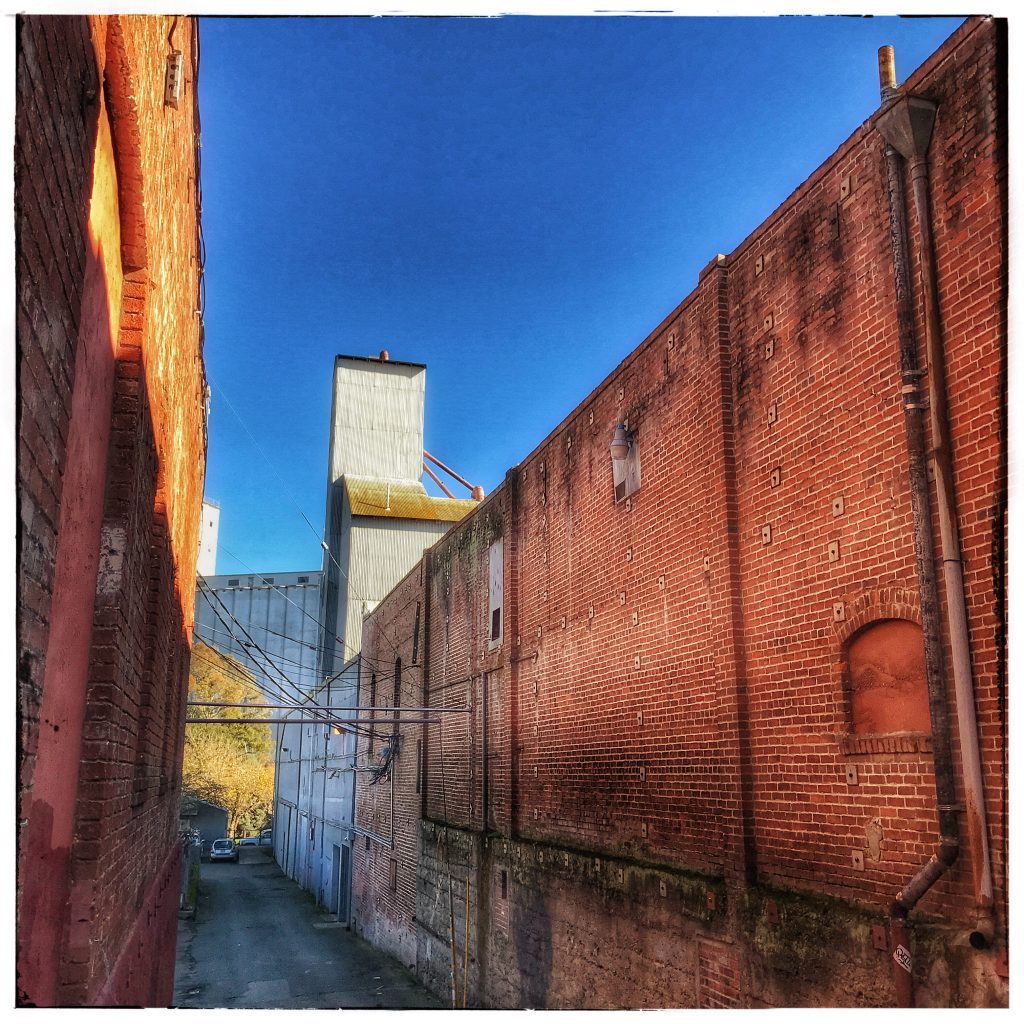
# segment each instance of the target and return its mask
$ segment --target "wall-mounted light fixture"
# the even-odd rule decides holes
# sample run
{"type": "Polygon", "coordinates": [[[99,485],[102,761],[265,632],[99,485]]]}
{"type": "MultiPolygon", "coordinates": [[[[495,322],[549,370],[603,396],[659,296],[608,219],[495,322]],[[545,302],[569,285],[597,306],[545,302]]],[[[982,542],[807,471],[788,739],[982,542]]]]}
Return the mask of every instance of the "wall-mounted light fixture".
{"type": "Polygon", "coordinates": [[[616,427],[610,445],[610,450],[611,458],[616,461],[620,461],[626,459],[632,442],[632,435],[626,430],[625,425],[620,423],[616,427]]]}
{"type": "Polygon", "coordinates": [[[635,433],[627,428],[626,423],[621,423],[616,426],[609,447],[612,464],[614,499],[617,504],[640,489],[639,451],[635,433]]]}

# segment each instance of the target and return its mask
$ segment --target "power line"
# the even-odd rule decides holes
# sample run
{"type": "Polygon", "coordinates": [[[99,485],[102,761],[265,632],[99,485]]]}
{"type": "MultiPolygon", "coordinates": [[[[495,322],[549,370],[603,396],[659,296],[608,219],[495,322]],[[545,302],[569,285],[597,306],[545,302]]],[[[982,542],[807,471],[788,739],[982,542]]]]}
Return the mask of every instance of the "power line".
{"type": "MultiPolygon", "coordinates": [[[[274,680],[267,675],[265,668],[261,670],[267,683],[273,686],[275,692],[269,693],[255,680],[245,680],[253,683],[268,696],[278,696],[287,701],[297,710],[301,710],[304,705],[308,706],[313,694],[304,694],[279,667],[275,665],[270,655],[260,647],[234,615],[224,604],[216,593],[204,581],[200,581],[200,587],[205,588],[249,640],[251,644],[284,679],[299,697],[298,702],[292,697],[274,680]]],[[[230,625],[214,606],[210,604],[211,611],[228,630],[228,635],[242,646],[246,646],[235,634],[230,625]]],[[[347,730],[357,733],[365,732],[357,725],[353,725],[347,730]]],[[[313,701],[313,709],[318,706],[313,701]]],[[[239,678],[237,671],[234,678],[239,678]]],[[[204,659],[209,663],[212,659],[204,659]]],[[[327,680],[328,685],[332,680],[327,680]]]]}
{"type": "MultiPolygon", "coordinates": [[[[318,619],[293,601],[281,587],[249,566],[240,558],[222,544],[218,543],[219,548],[248,569],[249,573],[257,577],[269,587],[277,591],[304,616],[310,619],[326,635],[328,628],[318,619]]],[[[335,636],[335,641],[344,649],[345,645],[343,640],[335,636]]],[[[206,583],[207,589],[212,589],[206,583]]]]}
{"type": "MultiPolygon", "coordinates": [[[[195,623],[195,631],[202,631],[210,635],[216,635],[229,637],[245,649],[247,645],[240,642],[231,634],[202,623],[195,623]]],[[[283,654],[275,654],[274,656],[281,662],[287,664],[292,665],[299,669],[301,673],[317,673],[316,666],[312,667],[305,665],[300,661],[287,657],[283,654]]],[[[218,641],[211,641],[215,644],[218,641]]]]}
{"type": "MultiPolygon", "coordinates": [[[[219,548],[243,565],[253,575],[259,578],[271,588],[281,593],[287,601],[299,610],[304,616],[317,625],[319,632],[324,636],[333,632],[319,620],[292,600],[288,596],[280,586],[254,570],[234,554],[222,544],[218,544],[219,548]]],[[[310,645],[305,641],[290,635],[284,634],[256,624],[250,624],[252,628],[263,629],[272,634],[315,649],[319,653],[324,653],[331,648],[329,644],[318,642],[316,646],[310,645]]],[[[211,594],[219,593],[219,589],[210,587],[209,583],[203,580],[203,585],[211,594]]],[[[335,635],[335,643],[345,650],[346,646],[344,640],[335,635]]],[[[381,664],[388,664],[384,659],[376,658],[365,659],[381,664]]],[[[390,645],[397,655],[397,648],[389,641],[390,645]]],[[[359,600],[363,600],[356,594],[359,600]]]]}
{"type": "Polygon", "coordinates": [[[250,628],[258,629],[268,633],[274,636],[288,640],[298,645],[317,652],[323,650],[325,646],[319,643],[313,644],[301,638],[279,632],[261,624],[255,623],[250,623],[250,628]]]}
{"type": "MultiPolygon", "coordinates": [[[[205,582],[201,582],[200,587],[208,592],[232,620],[255,648],[276,671],[299,698],[299,703],[304,703],[307,698],[302,691],[287,675],[284,671],[275,665],[270,657],[251,636],[220,599],[218,595],[207,587],[205,582]]],[[[231,635],[236,636],[230,625],[217,610],[211,604],[211,608],[216,616],[228,630],[231,635]]],[[[275,685],[285,699],[290,699],[281,688],[275,681],[275,685]]],[[[268,677],[268,682],[272,681],[268,677]]]]}
{"type": "MultiPolygon", "coordinates": [[[[213,659],[204,656],[195,648],[192,656],[217,669],[225,675],[240,682],[247,682],[263,692],[260,683],[260,678],[266,677],[265,670],[259,669],[260,677],[254,677],[248,674],[248,670],[243,666],[244,675],[227,665],[222,665],[213,659]]],[[[277,687],[276,681],[268,678],[267,684],[277,687]]],[[[201,639],[202,644],[208,646],[206,641],[201,639]]]]}
{"type": "MultiPolygon", "coordinates": [[[[291,724],[307,724],[312,723],[341,728],[354,733],[363,734],[367,731],[351,720],[332,717],[323,718],[318,704],[304,709],[302,704],[292,699],[277,685],[275,692],[269,693],[259,685],[258,681],[236,671],[232,672],[229,667],[220,665],[211,659],[200,658],[209,664],[217,668],[226,675],[252,684],[263,693],[264,697],[277,697],[288,702],[280,707],[288,709],[283,716],[267,720],[267,722],[284,726],[291,724]],[[307,710],[318,717],[308,720],[294,720],[286,717],[294,711],[307,710]]],[[[216,717],[201,720],[193,719],[186,719],[186,724],[234,724],[232,720],[216,717]]],[[[248,718],[238,720],[247,724],[260,724],[264,720],[248,718]]],[[[270,705],[249,704],[245,707],[257,708],[270,705]]],[[[275,683],[268,678],[267,683],[275,683]]]]}
{"type": "MultiPolygon", "coordinates": [[[[275,467],[243,419],[231,403],[223,389],[214,383],[214,386],[245,431],[264,460],[277,478],[285,492],[305,523],[317,538],[328,559],[347,582],[351,593],[365,604],[368,600],[357,591],[349,575],[342,567],[332,552],[322,533],[318,532],[297,503],[275,467]]],[[[266,582],[264,578],[223,545],[217,544],[225,553],[247,568],[253,575],[257,575],[266,582]]],[[[397,649],[389,638],[385,638],[398,657],[397,649]]],[[[344,641],[335,635],[335,642],[346,648],[344,641]]],[[[323,624],[314,619],[326,635],[328,631],[323,624]]],[[[267,584],[278,589],[274,584],[267,584]]],[[[326,522],[324,526],[325,532],[327,527],[326,522]]],[[[327,499],[330,500],[330,490],[327,499]]]]}

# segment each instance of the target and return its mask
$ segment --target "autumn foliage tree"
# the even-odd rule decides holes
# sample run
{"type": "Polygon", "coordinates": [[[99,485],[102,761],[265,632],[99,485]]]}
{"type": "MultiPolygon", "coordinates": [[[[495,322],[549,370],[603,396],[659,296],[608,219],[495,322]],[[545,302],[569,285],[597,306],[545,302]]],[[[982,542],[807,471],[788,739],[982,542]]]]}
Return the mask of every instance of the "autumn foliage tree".
{"type": "MultiPolygon", "coordinates": [[[[267,724],[226,723],[214,725],[190,724],[186,726],[183,772],[183,788],[188,794],[225,808],[228,813],[228,835],[251,834],[265,827],[272,813],[274,776],[271,728],[267,724]]],[[[189,700],[259,705],[265,700],[248,670],[236,660],[197,640],[194,645],[190,667],[189,700]]],[[[227,719],[267,717],[266,710],[246,707],[220,708],[194,709],[203,717],[227,719]]]]}

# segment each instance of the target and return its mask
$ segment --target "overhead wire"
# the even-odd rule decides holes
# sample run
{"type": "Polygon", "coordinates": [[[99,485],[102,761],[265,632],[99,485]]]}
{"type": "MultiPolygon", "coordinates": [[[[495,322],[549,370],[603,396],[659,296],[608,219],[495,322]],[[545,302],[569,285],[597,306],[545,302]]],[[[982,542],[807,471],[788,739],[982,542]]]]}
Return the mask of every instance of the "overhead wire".
{"type": "MultiPolygon", "coordinates": [[[[288,676],[285,672],[276,665],[270,657],[251,636],[245,628],[224,604],[216,593],[208,588],[204,582],[200,582],[200,588],[210,594],[225,613],[231,618],[242,633],[284,681],[298,698],[298,703],[302,704],[307,702],[308,696],[288,676]]],[[[216,616],[232,635],[235,635],[230,625],[215,607],[210,606],[216,616]]],[[[285,695],[279,684],[273,681],[280,692],[285,695]]],[[[289,701],[295,697],[288,697],[289,701]]]]}
{"type": "MultiPolygon", "coordinates": [[[[316,671],[316,667],[311,667],[296,659],[287,657],[283,654],[274,654],[273,656],[281,663],[295,666],[302,674],[316,671]]],[[[197,632],[202,631],[212,636],[213,635],[230,637],[238,642],[236,638],[230,633],[210,626],[204,623],[197,622],[194,627],[197,632]]],[[[218,641],[212,640],[211,645],[215,647],[218,641]]],[[[243,647],[247,647],[247,644],[239,644],[243,647]]]]}
{"type": "MultiPolygon", "coordinates": [[[[348,583],[349,592],[358,600],[367,603],[367,599],[361,595],[354,585],[350,575],[346,572],[332,552],[322,533],[315,528],[291,494],[277,470],[247,425],[233,405],[223,389],[214,382],[214,386],[244,430],[265,462],[268,464],[299,513],[306,525],[317,538],[329,564],[333,564],[342,578],[348,583]]],[[[333,634],[336,644],[341,647],[343,654],[347,651],[347,646],[344,641],[317,619],[292,601],[276,583],[269,582],[266,577],[254,570],[225,546],[219,545],[228,555],[254,575],[258,577],[269,586],[283,594],[287,600],[302,612],[306,616],[316,623],[323,637],[333,634]]],[[[359,652],[360,666],[356,684],[357,702],[361,683],[361,667],[364,662],[374,665],[388,665],[387,661],[383,658],[366,656],[359,652]]],[[[401,656],[398,647],[385,632],[380,632],[377,637],[384,640],[399,660],[401,656]]],[[[320,684],[317,689],[321,689],[342,674],[348,666],[348,660],[341,670],[320,684]]],[[[323,654],[329,649],[329,645],[318,642],[317,648],[318,654],[323,654]]],[[[314,692],[303,697],[303,705],[314,699],[314,692]]],[[[371,743],[377,736],[371,725],[369,732],[371,743]]],[[[445,693],[450,687],[445,685],[433,692],[445,693]]],[[[394,673],[377,681],[390,681],[394,679],[394,673]]],[[[357,756],[355,748],[350,755],[353,759],[353,765],[357,756]]],[[[256,645],[266,659],[270,657],[256,645]]],[[[352,730],[356,732],[362,732],[361,728],[352,730]]],[[[443,740],[442,742],[442,763],[443,761],[443,740]]],[[[399,693],[399,702],[403,694],[399,693]]],[[[444,776],[442,767],[442,785],[444,776]]],[[[451,686],[459,685],[454,682],[451,686]]]]}
{"type": "MultiPolygon", "coordinates": [[[[325,636],[331,631],[317,618],[290,598],[281,586],[272,580],[253,569],[220,542],[217,547],[247,568],[248,573],[262,580],[268,587],[281,593],[287,601],[300,611],[304,616],[317,625],[320,634],[325,636]]],[[[330,648],[328,644],[318,642],[315,649],[320,653],[326,653],[330,648]]],[[[306,642],[285,634],[275,633],[277,635],[297,643],[306,644],[306,642]]],[[[335,642],[344,652],[346,645],[342,638],[335,636],[335,642]]],[[[387,665],[386,659],[373,658],[368,660],[387,665]]],[[[397,649],[394,644],[390,644],[397,655],[397,649]]],[[[219,591],[219,588],[208,588],[212,591],[219,591]]],[[[272,633],[276,631],[267,630],[272,633]]]]}
{"type": "MultiPolygon", "coordinates": [[[[310,710],[311,693],[304,693],[273,661],[272,657],[258,645],[244,627],[220,599],[218,595],[201,579],[200,590],[207,589],[223,610],[270,665],[278,672],[293,691],[295,695],[287,693],[276,680],[271,679],[263,668],[264,678],[273,689],[273,694],[269,693],[262,686],[258,687],[268,696],[277,696],[293,705],[296,710],[310,710]]],[[[231,626],[214,606],[210,604],[212,612],[226,628],[230,636],[239,644],[243,644],[234,633],[231,626]]],[[[366,730],[361,726],[353,724],[344,726],[347,731],[365,734],[366,730]]],[[[337,723],[333,720],[325,720],[325,724],[333,725],[337,723]]],[[[315,713],[315,703],[312,707],[315,713]]]]}
{"type": "MultiPolygon", "coordinates": [[[[279,593],[294,607],[303,615],[318,626],[318,629],[326,634],[327,630],[324,624],[315,616],[311,614],[291,599],[283,588],[247,565],[241,558],[233,553],[222,543],[218,543],[218,548],[245,567],[251,575],[256,576],[269,587],[279,593]]],[[[335,637],[335,641],[344,649],[346,645],[341,638],[335,637]]]]}
{"type": "MultiPolygon", "coordinates": [[[[328,559],[347,582],[351,593],[360,601],[367,603],[368,599],[361,595],[354,585],[350,575],[341,566],[321,532],[317,531],[296,501],[275,467],[241,416],[234,407],[221,387],[213,382],[213,387],[217,390],[260,454],[275,475],[302,519],[317,538],[328,559]]],[[[248,569],[254,575],[259,575],[223,545],[219,545],[226,553],[248,569]]],[[[397,648],[385,634],[385,639],[397,657],[399,653],[397,648]]],[[[344,650],[346,646],[341,638],[335,637],[344,650]]],[[[322,623],[318,623],[321,629],[326,630],[322,623]]]]}
{"type": "Polygon", "coordinates": [[[288,640],[295,644],[317,652],[325,649],[325,645],[319,643],[313,644],[304,639],[280,632],[263,625],[255,623],[250,623],[250,628],[257,629],[277,637],[288,640]]]}
{"type": "MultiPolygon", "coordinates": [[[[204,657],[199,649],[193,649],[193,656],[214,668],[231,679],[252,685],[254,689],[259,690],[262,696],[267,699],[274,698],[281,699],[290,711],[295,710],[301,711],[308,710],[308,707],[298,702],[286,694],[279,690],[269,693],[260,686],[258,681],[247,674],[215,660],[204,657]]],[[[365,709],[382,712],[389,709],[384,705],[365,709]]],[[[248,707],[256,707],[261,705],[249,704],[248,707]]],[[[331,710],[330,706],[321,710],[331,710]]]]}
{"type": "Polygon", "coordinates": [[[291,704],[296,708],[301,707],[292,695],[282,688],[276,681],[264,674],[262,679],[252,677],[248,674],[244,675],[212,660],[204,657],[200,654],[200,660],[237,681],[246,683],[255,688],[266,699],[278,699],[291,704]]]}
{"type": "MultiPolygon", "coordinates": [[[[247,683],[263,692],[259,677],[254,677],[248,674],[244,675],[231,667],[220,663],[203,655],[199,649],[193,648],[193,657],[194,657],[213,668],[217,669],[230,678],[242,683],[247,683]]],[[[296,707],[301,706],[290,695],[288,698],[296,707]]],[[[209,647],[210,645],[200,638],[203,644],[209,647]]],[[[280,693],[275,693],[275,696],[280,696],[280,693]]],[[[260,669],[262,676],[264,670],[260,669]]],[[[269,683],[275,683],[271,679],[269,683]]],[[[233,659],[239,664],[236,659],[233,659]]]]}
{"type": "Polygon", "coordinates": [[[194,649],[193,657],[207,664],[213,669],[230,679],[240,683],[247,684],[257,690],[263,699],[274,700],[291,701],[290,696],[267,682],[263,682],[236,673],[227,667],[217,662],[204,658],[194,649]]]}

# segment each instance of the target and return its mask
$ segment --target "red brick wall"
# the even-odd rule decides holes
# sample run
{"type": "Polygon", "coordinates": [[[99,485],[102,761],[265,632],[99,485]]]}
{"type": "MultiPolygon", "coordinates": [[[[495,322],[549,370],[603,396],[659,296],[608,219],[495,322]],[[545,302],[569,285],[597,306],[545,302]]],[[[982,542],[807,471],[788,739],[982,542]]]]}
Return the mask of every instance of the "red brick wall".
{"type": "Polygon", "coordinates": [[[21,690],[21,831],[19,839],[19,987],[22,999],[44,1005],[97,1003],[167,1004],[172,991],[180,753],[205,449],[204,391],[198,299],[194,21],[139,17],[41,18],[19,19],[17,155],[20,542],[19,679],[21,690]],[[162,98],[169,31],[185,56],[181,106],[166,110],[162,98]],[[61,641],[59,659],[46,654],[73,628],[72,658],[61,641]],[[71,586],[60,581],[62,559],[75,568],[71,586]]]}
{"type": "MultiPolygon", "coordinates": [[[[356,775],[357,827],[371,836],[359,835],[354,846],[352,912],[355,931],[412,968],[416,963],[416,937],[415,922],[422,782],[417,761],[423,739],[423,727],[412,723],[398,726],[401,747],[389,777],[372,784],[370,772],[359,770],[356,775]]],[[[392,706],[395,694],[395,661],[401,659],[399,703],[413,708],[423,705],[423,570],[419,564],[391,591],[386,616],[375,617],[366,628],[360,658],[359,704],[365,708],[392,706]],[[420,637],[415,638],[418,618],[420,637]]],[[[375,763],[394,731],[390,722],[363,726],[357,738],[357,767],[363,769],[375,763]]],[[[406,717],[421,718],[421,714],[409,712],[406,717]]]]}
{"type": "Polygon", "coordinates": [[[17,322],[19,386],[19,659],[18,672],[21,721],[21,767],[24,784],[31,785],[34,773],[39,708],[44,672],[75,366],[75,348],[85,272],[86,222],[90,193],[90,162],[96,131],[95,114],[74,124],[66,114],[79,110],[80,90],[98,88],[87,19],[68,21],[53,19],[23,19],[18,22],[19,61],[17,79],[16,135],[19,157],[16,173],[18,307],[17,322]],[[42,173],[28,174],[28,164],[44,168],[42,173]]]}
{"type": "MultiPolygon", "coordinates": [[[[846,647],[862,629],[889,618],[921,622],[908,487],[882,141],[868,122],[735,251],[708,264],[695,291],[523,462],[477,512],[433,546],[424,563],[424,698],[443,720],[426,728],[426,822],[419,828],[418,971],[441,992],[451,970],[447,877],[454,876],[456,936],[471,922],[471,991],[483,1005],[883,1005],[894,1001],[888,952],[872,942],[896,893],[938,846],[930,737],[923,733],[871,739],[853,718],[846,647]],[[625,421],[639,445],[642,486],[626,503],[614,503],[608,446],[616,423],[625,421]],[[488,545],[499,535],[505,551],[505,637],[497,651],[488,645],[488,545]],[[497,698],[488,719],[489,836],[482,817],[482,679],[497,698]],[[493,896],[503,870],[512,883],[504,907],[493,896]]],[[[932,196],[976,691],[1002,946],[1005,941],[1005,661],[999,643],[1005,452],[1000,385],[1005,365],[1005,81],[998,24],[970,21],[905,87],[939,102],[931,149],[932,196]]],[[[1007,1000],[994,951],[958,953],[976,919],[971,876],[976,842],[964,832],[962,857],[913,913],[919,1004],[983,1005],[1007,1000]]],[[[410,576],[369,618],[363,652],[382,657],[381,631],[395,644],[409,643],[410,576]]],[[[375,929],[380,878],[356,861],[363,932],[375,929]]]]}

